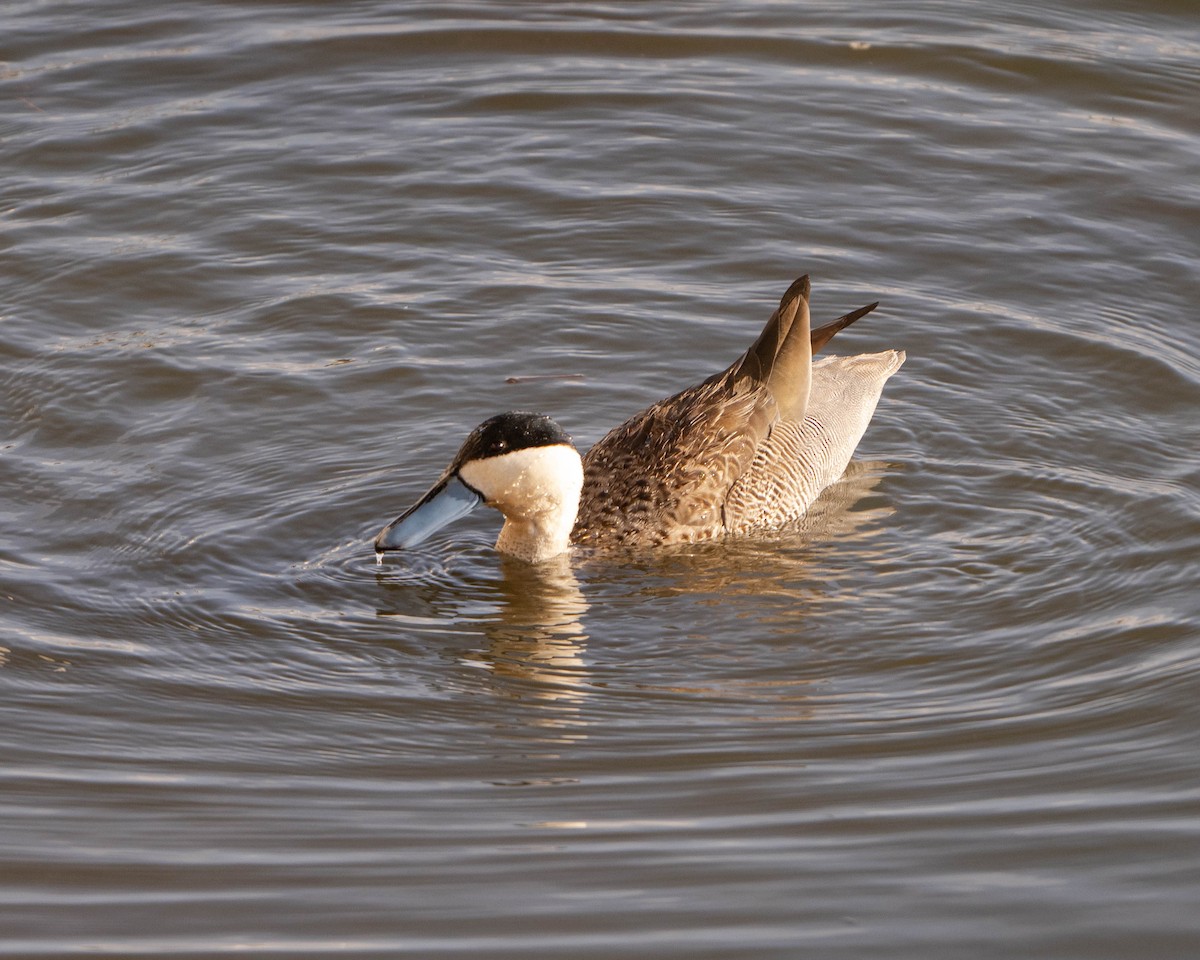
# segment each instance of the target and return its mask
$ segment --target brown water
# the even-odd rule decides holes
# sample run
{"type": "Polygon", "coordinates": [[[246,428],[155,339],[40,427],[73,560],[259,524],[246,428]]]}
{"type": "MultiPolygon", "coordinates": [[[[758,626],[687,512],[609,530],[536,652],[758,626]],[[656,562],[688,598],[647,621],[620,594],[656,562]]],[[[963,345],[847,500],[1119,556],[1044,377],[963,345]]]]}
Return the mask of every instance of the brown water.
{"type": "Polygon", "coordinates": [[[0,14],[4,269],[0,332],[4,502],[0,554],[0,947],[3,956],[559,958],[1182,958],[1200,955],[1200,470],[1200,319],[1196,305],[1200,220],[1200,15],[1192,3],[899,4],[135,3],[8,0],[0,14]],[[403,558],[377,567],[368,540],[429,484],[471,425],[500,410],[551,412],[585,446],[637,408],[722,367],[745,348],[790,280],[810,271],[818,321],[877,298],[883,306],[834,343],[843,352],[907,349],[850,473],[805,524],[766,538],[530,569],[493,553],[496,518],[480,512],[403,558]],[[579,374],[510,385],[510,375],[579,374]]]}

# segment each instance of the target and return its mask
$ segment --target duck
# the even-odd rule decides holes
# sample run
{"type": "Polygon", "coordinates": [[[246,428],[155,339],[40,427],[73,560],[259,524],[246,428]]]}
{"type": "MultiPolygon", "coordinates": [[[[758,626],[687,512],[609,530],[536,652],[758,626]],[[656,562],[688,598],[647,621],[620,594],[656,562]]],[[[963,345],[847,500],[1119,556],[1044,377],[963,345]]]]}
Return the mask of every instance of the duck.
{"type": "Polygon", "coordinates": [[[608,432],[581,457],[570,435],[548,415],[514,410],[489,418],[471,431],[437,481],[406,511],[382,529],[373,541],[378,561],[391,551],[409,550],[482,504],[498,510],[504,518],[495,546],[500,553],[537,564],[579,549],[652,548],[775,529],[801,517],[822,491],[842,475],[873,416],[886,382],[907,359],[904,350],[812,359],[840,331],[879,306],[874,302],[814,329],[809,318],[810,278],[805,274],[790,285],[761,332],[745,353],[723,370],[639,412],[608,432]]]}

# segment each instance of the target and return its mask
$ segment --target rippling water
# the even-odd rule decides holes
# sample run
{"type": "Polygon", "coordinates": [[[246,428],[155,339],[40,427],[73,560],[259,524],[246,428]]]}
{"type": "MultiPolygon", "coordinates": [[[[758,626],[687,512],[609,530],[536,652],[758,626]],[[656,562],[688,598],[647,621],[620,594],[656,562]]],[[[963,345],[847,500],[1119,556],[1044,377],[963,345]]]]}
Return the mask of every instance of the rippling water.
{"type": "Polygon", "coordinates": [[[959,0],[865,4],[131,3],[9,1],[0,17],[4,269],[0,329],[4,509],[0,561],[0,944],[7,955],[549,957],[1187,957],[1200,950],[1200,779],[1197,775],[1200,328],[1196,306],[1200,17],[1189,2],[976,5],[959,0]],[[818,321],[877,298],[883,307],[834,342],[839,351],[907,350],[850,472],[800,525],[763,538],[529,568],[494,554],[495,516],[474,515],[403,559],[376,566],[368,540],[428,485],[474,423],[505,408],[552,412],[584,447],[639,407],[722,367],[744,349],[792,278],[810,271],[818,321]]]}

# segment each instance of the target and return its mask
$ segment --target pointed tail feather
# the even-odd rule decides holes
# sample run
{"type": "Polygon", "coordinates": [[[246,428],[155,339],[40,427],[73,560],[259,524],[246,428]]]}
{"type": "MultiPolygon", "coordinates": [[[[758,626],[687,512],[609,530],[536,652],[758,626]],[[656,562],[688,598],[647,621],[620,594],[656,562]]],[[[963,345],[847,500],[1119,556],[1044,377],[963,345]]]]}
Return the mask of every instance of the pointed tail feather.
{"type": "Polygon", "coordinates": [[[814,354],[821,350],[835,334],[870,312],[879,306],[879,302],[875,302],[850,312],[835,320],[811,331],[811,349],[814,354]]]}

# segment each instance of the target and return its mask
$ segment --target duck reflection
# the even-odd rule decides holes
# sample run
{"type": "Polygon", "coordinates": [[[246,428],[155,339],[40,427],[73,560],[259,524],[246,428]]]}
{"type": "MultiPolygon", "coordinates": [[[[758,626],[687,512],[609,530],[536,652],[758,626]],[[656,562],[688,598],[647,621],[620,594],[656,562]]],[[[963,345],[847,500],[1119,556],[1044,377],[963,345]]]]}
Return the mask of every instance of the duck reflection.
{"type": "MultiPolygon", "coordinates": [[[[870,556],[870,540],[893,509],[873,494],[889,466],[878,462],[852,462],[842,479],[828,488],[804,518],[771,536],[738,538],[640,553],[590,555],[582,551],[533,565],[501,556],[497,567],[489,549],[457,555],[451,566],[466,565],[456,573],[449,567],[408,571],[403,581],[385,573],[378,575],[394,597],[403,591],[406,601],[379,615],[403,617],[411,625],[461,626],[460,638],[475,638],[471,649],[453,651],[457,662],[479,668],[467,686],[476,690],[484,677],[492,696],[529,705],[522,722],[553,730],[558,738],[583,739],[586,716],[582,708],[594,688],[587,656],[589,603],[584,587],[604,622],[594,626],[618,641],[625,632],[642,631],[655,618],[648,605],[670,621],[680,597],[692,604],[721,608],[717,618],[752,618],[759,626],[750,631],[761,637],[763,626],[793,644],[807,612],[823,599],[827,577],[814,571],[828,563],[831,546],[852,552],[856,563],[870,556]],[[424,601],[414,605],[414,588],[424,601]],[[421,606],[428,616],[413,616],[421,606]]],[[[775,703],[804,701],[810,679],[784,678],[743,667],[739,647],[722,647],[731,669],[716,681],[685,690],[644,675],[637,680],[639,689],[757,697],[775,703]]],[[[706,633],[706,616],[688,614],[698,635],[706,633]]]]}
{"type": "MultiPolygon", "coordinates": [[[[503,558],[497,587],[501,598],[493,614],[481,622],[488,639],[487,649],[470,657],[488,668],[497,679],[505,680],[510,693],[561,706],[579,705],[587,694],[587,669],[584,654],[587,637],[581,622],[589,607],[566,556],[535,565],[503,558]]],[[[553,722],[565,722],[562,712],[555,714],[553,722]]]]}
{"type": "MultiPolygon", "coordinates": [[[[459,662],[483,670],[493,693],[504,698],[538,704],[546,708],[526,719],[540,726],[565,726],[577,724],[578,707],[588,694],[588,671],[585,655],[587,636],[582,622],[589,608],[567,555],[534,565],[502,557],[498,571],[491,563],[492,550],[487,549],[488,560],[477,563],[467,554],[459,553],[449,565],[424,563],[415,555],[409,569],[382,569],[375,576],[389,603],[377,609],[376,613],[421,632],[451,630],[456,642],[447,643],[447,652],[459,662]],[[464,651],[461,642],[472,644],[464,651]]],[[[467,678],[470,688],[478,688],[480,670],[473,670],[467,678]]]]}

